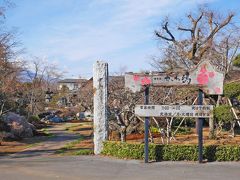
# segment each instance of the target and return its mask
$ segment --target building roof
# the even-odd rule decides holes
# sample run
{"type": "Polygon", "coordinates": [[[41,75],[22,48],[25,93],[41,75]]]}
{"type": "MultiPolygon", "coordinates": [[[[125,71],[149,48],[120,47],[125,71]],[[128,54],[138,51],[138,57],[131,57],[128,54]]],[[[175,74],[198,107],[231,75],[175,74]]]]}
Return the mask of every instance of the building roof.
{"type": "MultiPolygon", "coordinates": [[[[111,86],[111,84],[123,82],[124,84],[124,76],[109,76],[108,78],[109,82],[109,86],[111,86]]],[[[89,89],[93,89],[93,77],[90,78],[90,79],[86,81],[87,82],[83,84],[82,89],[89,90],[89,89]]]]}
{"type": "Polygon", "coordinates": [[[109,82],[118,80],[121,81],[121,80],[124,81],[125,76],[109,76],[108,78],[109,82]]]}
{"type": "Polygon", "coordinates": [[[84,83],[88,80],[86,79],[65,79],[58,81],[58,83],[84,83]]]}

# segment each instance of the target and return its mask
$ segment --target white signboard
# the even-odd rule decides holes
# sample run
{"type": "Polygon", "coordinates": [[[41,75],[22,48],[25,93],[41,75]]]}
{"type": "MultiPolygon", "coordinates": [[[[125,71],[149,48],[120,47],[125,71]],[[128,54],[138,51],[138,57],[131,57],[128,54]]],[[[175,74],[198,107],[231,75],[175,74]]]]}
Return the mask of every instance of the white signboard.
{"type": "Polygon", "coordinates": [[[141,117],[189,117],[204,118],[208,118],[213,116],[213,106],[211,105],[136,105],[135,110],[135,115],[137,115],[141,117]]]}
{"type": "Polygon", "coordinates": [[[141,90],[142,86],[148,85],[159,86],[176,86],[193,85],[201,87],[204,91],[205,93],[210,94],[223,94],[223,84],[224,76],[223,72],[219,71],[217,68],[207,61],[202,61],[197,65],[195,69],[191,70],[188,72],[182,72],[176,73],[178,72],[170,73],[157,73],[149,74],[131,73],[127,73],[125,76],[125,87],[130,89],[131,91],[136,92],[141,90]]]}

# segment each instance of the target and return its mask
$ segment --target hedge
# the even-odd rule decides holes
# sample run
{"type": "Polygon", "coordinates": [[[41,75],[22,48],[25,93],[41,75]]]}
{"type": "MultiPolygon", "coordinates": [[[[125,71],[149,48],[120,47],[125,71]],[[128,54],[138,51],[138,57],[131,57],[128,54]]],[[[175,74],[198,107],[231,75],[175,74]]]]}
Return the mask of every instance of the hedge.
{"type": "MultiPolygon", "coordinates": [[[[155,161],[180,161],[184,160],[191,161],[198,161],[198,145],[163,145],[149,144],[149,159],[155,161]]],[[[105,141],[102,153],[103,155],[112,156],[124,159],[143,159],[144,155],[144,144],[122,143],[123,142],[105,141]]],[[[205,160],[212,161],[240,161],[240,145],[209,145],[208,146],[204,146],[203,151],[203,156],[205,160]]]]}

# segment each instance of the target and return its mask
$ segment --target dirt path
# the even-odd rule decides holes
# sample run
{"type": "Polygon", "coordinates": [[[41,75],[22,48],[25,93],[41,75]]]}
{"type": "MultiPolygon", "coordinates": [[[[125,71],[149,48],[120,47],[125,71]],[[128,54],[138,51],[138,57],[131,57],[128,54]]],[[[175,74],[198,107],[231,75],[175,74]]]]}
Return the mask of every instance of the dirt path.
{"type": "Polygon", "coordinates": [[[47,139],[46,141],[39,143],[33,145],[33,147],[28,148],[21,152],[20,152],[10,155],[11,158],[20,158],[27,157],[44,156],[48,156],[52,155],[58,150],[65,146],[68,143],[78,139],[79,137],[79,135],[66,131],[66,127],[73,125],[76,125],[76,123],[73,124],[69,123],[67,124],[63,124],[55,125],[52,127],[47,129],[47,130],[52,136],[47,139]]]}

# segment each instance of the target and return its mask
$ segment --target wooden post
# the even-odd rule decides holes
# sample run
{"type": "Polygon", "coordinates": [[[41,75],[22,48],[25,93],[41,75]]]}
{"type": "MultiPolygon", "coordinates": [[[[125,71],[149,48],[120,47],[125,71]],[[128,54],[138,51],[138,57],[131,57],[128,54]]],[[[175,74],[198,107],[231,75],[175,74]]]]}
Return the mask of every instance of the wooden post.
{"type": "Polygon", "coordinates": [[[107,140],[108,136],[108,125],[107,110],[108,90],[108,64],[104,62],[98,61],[94,64],[93,73],[93,80],[94,100],[94,152],[96,155],[101,153],[101,152],[103,148],[103,141],[107,140]]]}

